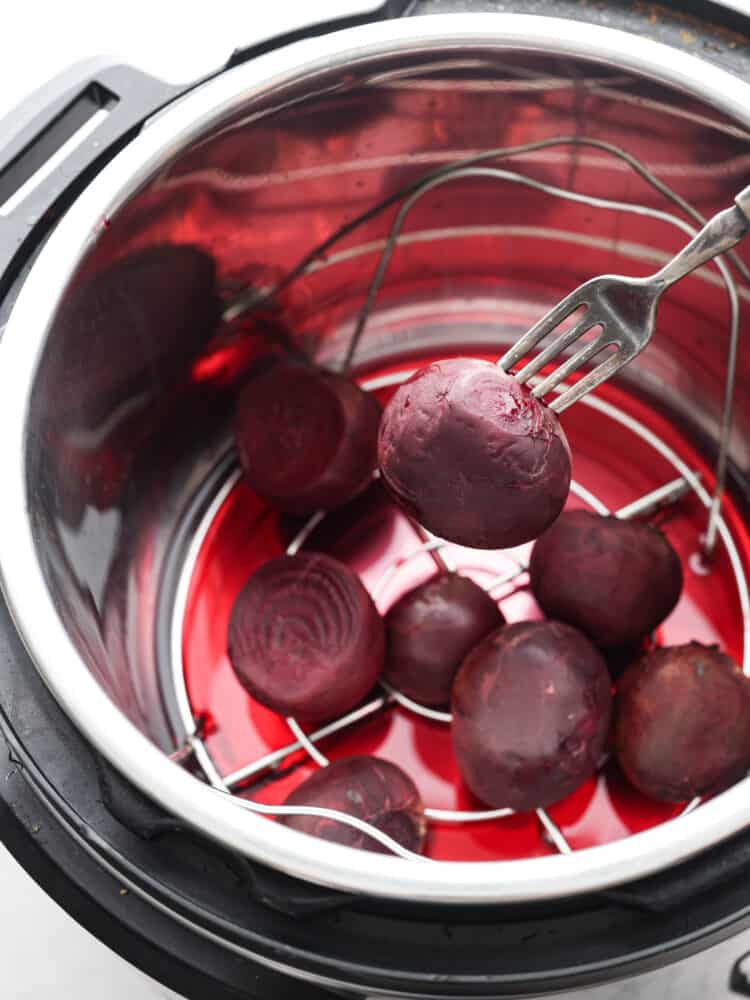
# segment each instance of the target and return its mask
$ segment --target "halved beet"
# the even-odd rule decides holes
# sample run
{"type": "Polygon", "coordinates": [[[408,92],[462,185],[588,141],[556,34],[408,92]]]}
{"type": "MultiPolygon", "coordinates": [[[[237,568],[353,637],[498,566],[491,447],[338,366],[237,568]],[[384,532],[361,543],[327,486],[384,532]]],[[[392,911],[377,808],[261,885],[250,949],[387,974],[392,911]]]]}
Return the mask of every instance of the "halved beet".
{"type": "MultiPolygon", "coordinates": [[[[409,850],[419,852],[423,846],[426,830],[424,807],[418,791],[411,778],[395,764],[375,757],[358,756],[341,759],[316,772],[295,789],[285,801],[285,805],[316,806],[334,809],[368,822],[409,850]]],[[[297,815],[282,817],[281,822],[294,829],[341,845],[388,853],[388,848],[359,830],[330,818],[297,815]]]]}
{"type": "Polygon", "coordinates": [[[235,439],[245,478],[252,489],[279,510],[293,514],[311,514],[320,509],[329,510],[341,506],[365,489],[370,482],[377,463],[377,438],[381,409],[376,399],[344,376],[309,367],[288,364],[278,365],[259,377],[250,380],[240,395],[235,424],[235,439]]]}
{"type": "Polygon", "coordinates": [[[504,624],[504,618],[497,605],[482,588],[466,577],[455,573],[442,573],[408,592],[386,614],[386,662],[384,676],[397,689],[412,699],[429,706],[446,705],[449,701],[454,677],[465,656],[489,632],[504,624]]]}
{"type": "Polygon", "coordinates": [[[624,673],[618,685],[615,744],[618,761],[628,780],[644,794],[661,801],[679,802],[720,791],[741,778],[750,770],[750,681],[734,661],[714,647],[692,642],[686,645],[662,648],[648,654],[624,673]]]}
{"type": "Polygon", "coordinates": [[[491,806],[528,810],[548,805],[571,793],[599,767],[610,719],[611,707],[610,679],[603,658],[585,636],[567,624],[547,621],[518,623],[504,627],[486,637],[467,657],[456,676],[452,693],[453,743],[461,774],[472,792],[491,806]]]}
{"type": "Polygon", "coordinates": [[[292,557],[282,556],[263,565],[250,579],[237,598],[230,617],[228,640],[229,659],[241,683],[256,700],[282,715],[291,715],[308,722],[321,722],[350,710],[370,691],[382,670],[384,655],[384,628],[382,619],[356,573],[330,556],[306,552],[292,557]]]}
{"type": "Polygon", "coordinates": [[[530,578],[534,595],[547,616],[570,623],[584,632],[599,646],[610,647],[635,643],[659,625],[673,610],[680,596],[683,580],[681,560],[663,533],[648,524],[608,517],[581,510],[564,512],[536,543],[531,555],[530,578]]]}
{"type": "Polygon", "coordinates": [[[399,389],[385,409],[381,423],[378,446],[379,465],[386,484],[399,504],[433,533],[460,544],[480,548],[508,548],[535,538],[557,518],[568,494],[571,472],[569,446],[555,414],[495,364],[470,357],[437,362],[421,369],[399,389]]]}

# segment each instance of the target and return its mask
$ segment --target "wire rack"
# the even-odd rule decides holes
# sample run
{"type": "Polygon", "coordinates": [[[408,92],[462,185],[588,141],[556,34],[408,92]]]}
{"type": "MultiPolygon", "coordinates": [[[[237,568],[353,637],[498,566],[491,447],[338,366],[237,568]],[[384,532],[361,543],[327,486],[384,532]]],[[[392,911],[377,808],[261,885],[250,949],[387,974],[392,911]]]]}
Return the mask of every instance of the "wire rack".
{"type": "MultiPolygon", "coordinates": [[[[401,203],[387,236],[378,247],[380,255],[345,355],[343,371],[349,371],[381,286],[410,209],[433,188],[467,177],[487,177],[530,187],[549,195],[609,211],[626,212],[657,219],[692,237],[705,220],[694,208],[627,151],[603,141],[581,137],[563,137],[479,154],[436,169],[376,204],[313,249],[275,287],[245,291],[225,307],[224,320],[230,325],[269,301],[303,275],[346,258],[357,250],[328,252],[346,236],[389,207],[401,203]],[[557,146],[590,146],[622,161],[696,225],[674,214],[644,205],[609,200],[559,188],[489,163],[557,146]]],[[[397,856],[422,863],[437,863],[407,850],[372,825],[347,814],[323,807],[271,805],[235,795],[252,780],[271,775],[290,755],[302,751],[320,768],[330,763],[323,749],[326,740],[396,706],[448,726],[451,714],[420,705],[382,681],[376,694],[356,709],[307,734],[293,717],[286,718],[290,742],[229,773],[222,774],[211,756],[200,721],[196,721],[188,695],[182,651],[184,624],[190,585],[202,545],[218,513],[242,475],[231,453],[217,465],[210,502],[205,506],[183,560],[172,611],[170,642],[170,699],[176,703],[185,738],[170,758],[176,762],[197,767],[201,775],[217,794],[232,795],[238,807],[264,816],[310,815],[337,820],[367,834],[397,856]]],[[[710,573],[710,559],[717,544],[722,544],[733,572],[742,622],[744,672],[750,676],[750,597],[742,561],[721,509],[725,482],[735,383],[739,324],[739,299],[735,281],[725,261],[719,258],[713,262],[727,291],[730,320],[723,412],[715,466],[715,481],[711,492],[669,444],[633,416],[593,392],[580,402],[619,424],[672,465],[676,476],[656,489],[635,498],[624,507],[611,512],[601,499],[580,483],[572,481],[571,492],[596,513],[624,518],[649,515],[692,492],[706,511],[706,528],[694,568],[710,573]]],[[[429,553],[438,570],[456,571],[445,542],[414,523],[420,541],[412,551],[392,562],[371,590],[376,603],[399,568],[418,556],[429,553]]],[[[426,808],[426,819],[444,823],[501,822],[514,813],[510,808],[462,811],[426,808]]],[[[490,595],[501,601],[506,588],[520,582],[528,567],[518,561],[511,570],[490,580],[484,587],[490,595]]],[[[573,848],[545,809],[535,810],[549,843],[561,854],[570,854],[573,848]]],[[[287,547],[287,555],[298,553],[327,515],[320,511],[310,518],[287,547]]],[[[364,388],[374,391],[404,381],[412,373],[407,371],[362,383],[364,388]]],[[[729,253],[733,266],[750,283],[750,274],[740,259],[729,253]]],[[[694,798],[678,815],[693,811],[702,801],[694,798]]],[[[570,385],[560,385],[556,391],[564,392],[570,385]]]]}

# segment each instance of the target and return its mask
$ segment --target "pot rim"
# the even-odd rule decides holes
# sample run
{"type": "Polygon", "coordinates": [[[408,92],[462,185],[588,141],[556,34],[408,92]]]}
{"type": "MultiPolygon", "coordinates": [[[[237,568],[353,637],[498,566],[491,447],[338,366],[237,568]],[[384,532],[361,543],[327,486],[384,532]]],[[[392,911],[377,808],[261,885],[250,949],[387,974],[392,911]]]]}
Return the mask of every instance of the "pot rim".
{"type": "Polygon", "coordinates": [[[46,685],[96,749],[162,807],[230,848],[301,879],[342,890],[424,902],[475,903],[531,901],[580,894],[639,878],[689,857],[742,829],[750,818],[748,777],[690,814],[616,842],[563,855],[508,861],[423,863],[347,848],[312,838],[248,812],[174,763],[129,722],[95,681],[69,637],[48,590],[34,544],[26,477],[26,441],[31,389],[54,311],[73,273],[109,218],[180,149],[244,104],[286,84],[303,82],[319,73],[397,53],[411,55],[464,46],[494,51],[535,51],[612,63],[699,97],[750,128],[750,86],[730,74],[681,51],[624,32],[563,19],[513,14],[443,14],[362,26],[299,42],[269,53],[206,82],[151,119],[140,133],[89,185],[55,229],[29,272],[0,342],[0,397],[4,405],[0,428],[0,462],[6,470],[0,526],[0,580],[18,631],[46,685]]]}

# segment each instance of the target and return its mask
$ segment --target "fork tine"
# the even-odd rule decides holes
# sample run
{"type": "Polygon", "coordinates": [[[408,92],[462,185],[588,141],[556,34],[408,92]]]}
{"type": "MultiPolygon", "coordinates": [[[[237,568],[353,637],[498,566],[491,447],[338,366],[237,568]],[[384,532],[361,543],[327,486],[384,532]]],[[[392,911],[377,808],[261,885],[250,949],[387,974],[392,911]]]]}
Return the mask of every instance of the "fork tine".
{"type": "Polygon", "coordinates": [[[503,370],[507,371],[533,349],[541,340],[574,311],[584,305],[589,304],[580,297],[583,286],[568,295],[547,313],[505,353],[498,363],[503,370]]]}
{"type": "Polygon", "coordinates": [[[574,385],[567,389],[549,404],[550,409],[559,414],[610,377],[639,353],[639,351],[619,348],[616,352],[612,354],[588,373],[574,385]]]}
{"type": "Polygon", "coordinates": [[[540,399],[551,391],[567,377],[585,364],[611,342],[603,329],[596,338],[585,345],[571,357],[560,365],[540,383],[532,389],[532,395],[540,399]]]}
{"type": "Polygon", "coordinates": [[[589,329],[597,324],[589,318],[589,310],[587,310],[583,317],[569,330],[560,334],[542,351],[519,371],[515,373],[515,377],[519,383],[524,383],[589,329]]]}

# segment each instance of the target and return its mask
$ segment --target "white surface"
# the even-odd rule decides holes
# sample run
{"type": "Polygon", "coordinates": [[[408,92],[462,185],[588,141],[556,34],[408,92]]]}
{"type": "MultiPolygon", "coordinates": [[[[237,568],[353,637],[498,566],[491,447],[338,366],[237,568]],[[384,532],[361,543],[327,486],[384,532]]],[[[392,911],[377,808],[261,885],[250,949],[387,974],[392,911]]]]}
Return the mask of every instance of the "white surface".
{"type": "Polygon", "coordinates": [[[1,993],[3,1000],[139,1000],[180,1000],[176,994],[148,979],[103,945],[77,924],[30,879],[4,848],[0,845],[0,926],[3,930],[0,940],[1,993]]]}
{"type": "Polygon", "coordinates": [[[175,83],[197,78],[224,63],[233,50],[298,27],[313,9],[321,21],[373,6],[374,0],[313,0],[280,0],[269,3],[259,0],[136,0],[103,5],[100,0],[68,0],[60,4],[49,0],[22,0],[3,5],[3,23],[0,37],[0,119],[28,93],[75,62],[99,55],[112,56],[112,62],[125,62],[175,83]]]}
{"type": "MultiPolygon", "coordinates": [[[[24,0],[4,6],[0,50],[0,119],[31,91],[73,63],[104,52],[172,82],[193,79],[221,64],[234,48],[298,26],[313,0],[274,0],[273,5],[256,0],[211,0],[210,4],[189,0],[143,0],[102,6],[101,0],[70,0],[56,5],[49,0],[24,0]]],[[[0,845],[0,962],[3,1000],[179,1000],[175,994],[143,976],[80,927],[41,891],[0,845]]],[[[666,987],[652,978],[595,991],[591,1000],[628,1000],[635,997],[658,997],[664,1000],[692,1000],[727,997],[726,984],[732,960],[750,946],[750,933],[716,950],[681,969],[666,987]]],[[[368,6],[366,0],[314,0],[315,13],[321,20],[368,6]]],[[[732,7],[750,9],[750,0],[733,0],[732,7]]]]}

